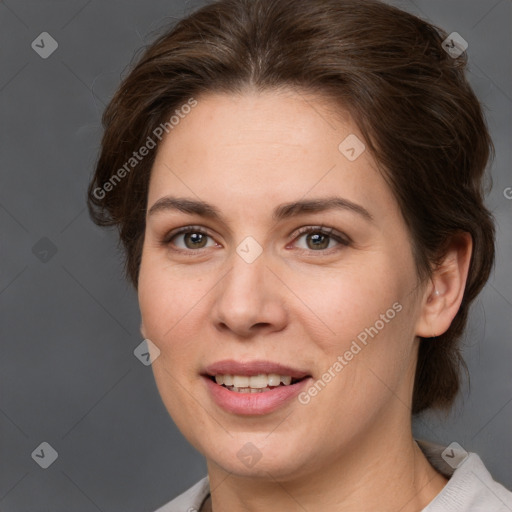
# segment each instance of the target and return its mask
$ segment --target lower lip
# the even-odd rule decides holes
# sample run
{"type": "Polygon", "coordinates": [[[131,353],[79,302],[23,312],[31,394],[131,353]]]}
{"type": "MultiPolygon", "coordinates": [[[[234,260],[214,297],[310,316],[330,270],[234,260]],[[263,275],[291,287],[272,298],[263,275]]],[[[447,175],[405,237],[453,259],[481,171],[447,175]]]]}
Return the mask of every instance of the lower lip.
{"type": "Polygon", "coordinates": [[[306,387],[311,378],[306,378],[296,383],[286,386],[282,385],[271,390],[259,393],[242,393],[231,391],[223,386],[219,385],[208,377],[202,376],[209,392],[215,403],[220,407],[230,413],[244,415],[261,415],[270,413],[287,404],[306,387]]]}

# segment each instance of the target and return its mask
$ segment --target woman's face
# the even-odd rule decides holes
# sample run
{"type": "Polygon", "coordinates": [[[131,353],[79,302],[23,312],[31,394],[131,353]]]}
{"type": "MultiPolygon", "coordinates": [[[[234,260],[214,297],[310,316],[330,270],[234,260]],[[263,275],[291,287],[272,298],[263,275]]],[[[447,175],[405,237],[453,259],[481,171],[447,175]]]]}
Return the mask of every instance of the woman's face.
{"type": "Polygon", "coordinates": [[[148,213],[138,289],[143,333],[161,352],[152,365],[156,382],[165,406],[182,433],[210,462],[234,474],[268,476],[284,479],[323,467],[342,456],[354,456],[354,447],[393,438],[409,430],[410,404],[417,349],[414,339],[422,301],[417,282],[409,235],[397,204],[368,151],[360,147],[361,134],[349,117],[334,116],[333,104],[289,90],[284,92],[248,93],[241,95],[205,95],[162,141],[152,171],[148,199],[148,213]],[[225,380],[237,390],[213,382],[206,374],[239,375],[225,380]],[[261,392],[240,392],[240,388],[260,386],[261,392]]]}

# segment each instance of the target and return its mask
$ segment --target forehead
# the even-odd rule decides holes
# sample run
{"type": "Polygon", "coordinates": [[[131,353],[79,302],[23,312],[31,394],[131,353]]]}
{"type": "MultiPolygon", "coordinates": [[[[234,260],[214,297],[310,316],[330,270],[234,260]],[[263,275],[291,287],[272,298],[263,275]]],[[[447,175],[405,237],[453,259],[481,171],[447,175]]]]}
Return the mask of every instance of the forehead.
{"type": "Polygon", "coordinates": [[[148,202],[149,206],[164,194],[204,198],[226,209],[243,199],[246,207],[265,208],[280,202],[293,201],[308,195],[319,196],[341,195],[352,201],[371,205],[377,215],[379,209],[395,208],[394,199],[369,152],[364,149],[361,134],[349,115],[327,99],[290,90],[261,92],[250,92],[235,95],[225,94],[208,94],[197,98],[197,104],[164,138],[159,147],[152,171],[148,202]]]}
{"type": "Polygon", "coordinates": [[[209,156],[225,156],[226,151],[243,146],[250,147],[252,153],[256,153],[259,144],[261,156],[272,154],[287,147],[287,157],[304,154],[314,146],[318,147],[333,144],[337,147],[336,140],[347,130],[354,132],[356,128],[351,121],[349,115],[324,98],[288,89],[262,92],[248,91],[242,94],[207,94],[197,98],[197,105],[172,130],[163,141],[160,151],[165,152],[166,148],[174,150],[183,142],[199,151],[188,156],[205,157],[205,147],[209,156]],[[333,140],[324,139],[328,133],[333,140]]]}

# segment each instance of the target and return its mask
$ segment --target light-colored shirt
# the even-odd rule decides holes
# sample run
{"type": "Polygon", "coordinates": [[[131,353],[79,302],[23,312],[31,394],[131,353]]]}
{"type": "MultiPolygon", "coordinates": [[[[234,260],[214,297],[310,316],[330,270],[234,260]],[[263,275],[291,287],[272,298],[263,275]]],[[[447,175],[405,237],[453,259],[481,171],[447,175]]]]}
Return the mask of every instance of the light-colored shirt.
{"type": "MultiPolygon", "coordinates": [[[[433,467],[447,478],[448,482],[441,491],[421,512],[512,512],[512,492],[494,480],[478,455],[470,452],[465,459],[457,463],[449,464],[446,452],[444,459],[442,455],[446,448],[423,440],[416,440],[423,453],[433,467]]],[[[159,508],[154,512],[201,512],[201,507],[210,494],[208,477],[206,476],[178,497],[159,508]]]]}

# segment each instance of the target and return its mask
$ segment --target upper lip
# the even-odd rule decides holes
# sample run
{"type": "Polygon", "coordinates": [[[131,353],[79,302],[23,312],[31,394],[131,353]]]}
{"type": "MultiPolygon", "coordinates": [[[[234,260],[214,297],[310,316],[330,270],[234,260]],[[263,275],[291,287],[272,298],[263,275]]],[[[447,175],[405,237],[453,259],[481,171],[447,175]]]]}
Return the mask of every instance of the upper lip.
{"type": "Polygon", "coordinates": [[[204,373],[209,376],[224,375],[254,376],[261,374],[277,374],[285,376],[290,376],[296,379],[301,379],[310,375],[308,372],[270,361],[258,360],[244,362],[232,360],[222,360],[209,365],[205,368],[204,373]]]}

